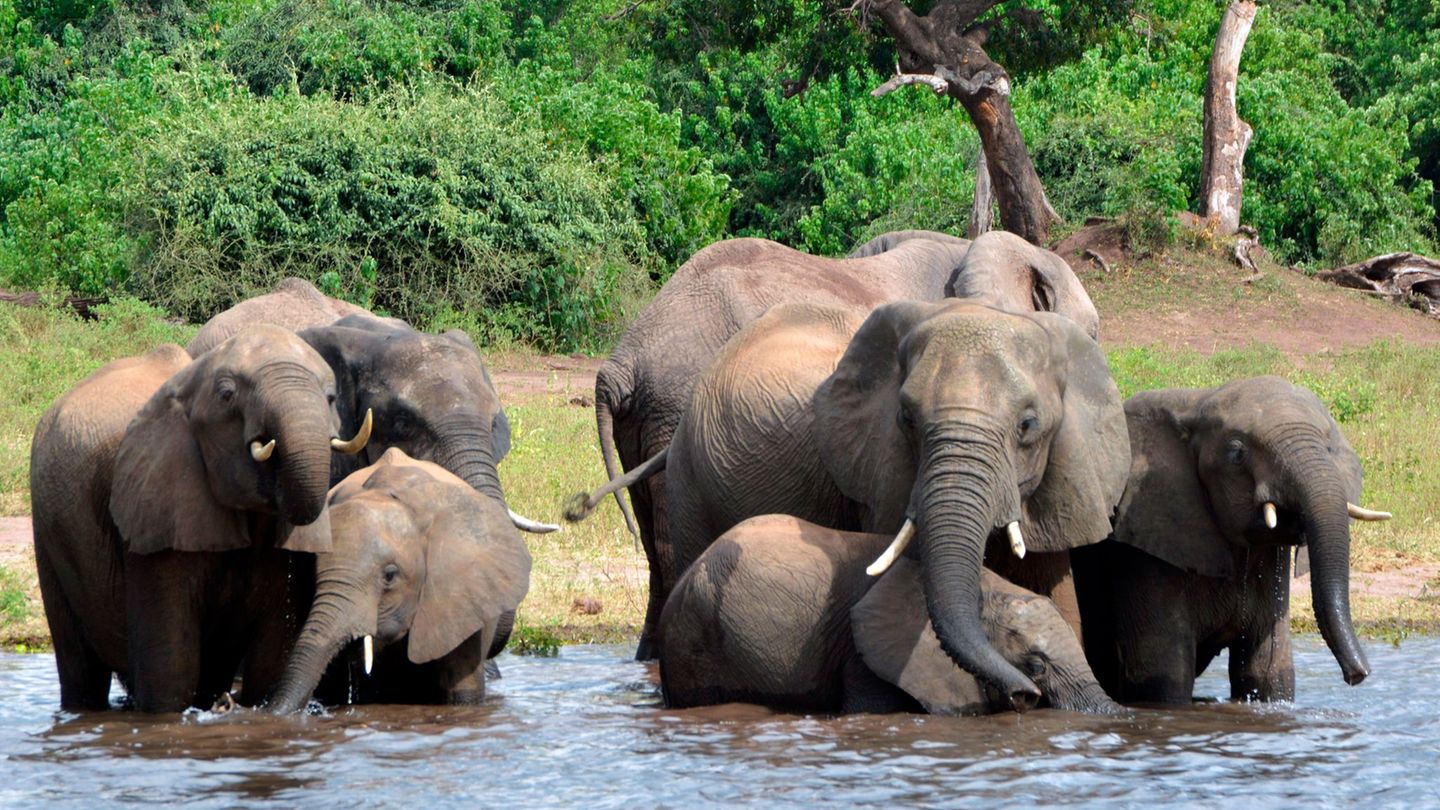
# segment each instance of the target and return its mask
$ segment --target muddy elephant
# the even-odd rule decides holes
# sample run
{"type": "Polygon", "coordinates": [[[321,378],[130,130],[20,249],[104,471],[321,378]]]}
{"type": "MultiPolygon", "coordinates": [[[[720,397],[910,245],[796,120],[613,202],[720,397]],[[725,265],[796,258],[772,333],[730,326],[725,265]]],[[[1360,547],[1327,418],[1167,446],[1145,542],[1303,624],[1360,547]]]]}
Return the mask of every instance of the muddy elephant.
{"type": "MultiPolygon", "coordinates": [[[[438,465],[413,459],[392,447],[373,465],[352,474],[334,488],[329,497],[331,550],[316,555],[317,593],[270,709],[293,713],[307,704],[330,663],[348,649],[352,672],[339,697],[354,702],[455,704],[480,702],[485,696],[484,663],[505,647],[514,611],[528,590],[531,558],[502,501],[481,493],[438,465]]],[[[324,531],[322,525],[296,531],[324,531]]]]}
{"type": "MultiPolygon", "coordinates": [[[[216,315],[207,321],[187,345],[185,350],[193,357],[198,357],[244,329],[261,324],[280,326],[292,331],[330,324],[349,315],[376,317],[361,307],[325,295],[310,282],[290,276],[279,283],[271,292],[247,299],[216,315]]],[[[380,320],[399,325],[402,321],[385,318],[380,320]]]]}
{"type": "Polygon", "coordinates": [[[763,514],[787,514],[832,528],[894,534],[892,558],[910,544],[924,571],[929,613],[943,647],[959,665],[1009,696],[1022,708],[1038,698],[1036,686],[992,649],[979,626],[979,584],[982,561],[1009,579],[1058,601],[1078,634],[1068,549],[1105,539],[1129,469],[1129,451],[1120,399],[1099,346],[1076,323],[1052,313],[1012,314],[959,299],[935,303],[904,301],[881,306],[863,321],[841,308],[791,304],[773,309],[731,340],[702,378],[667,450],[616,483],[663,465],[671,477],[673,567],[663,572],[670,587],[711,541],[744,519],[763,514]]]}
{"type": "MultiPolygon", "coordinates": [[[[660,674],[666,705],[677,708],[739,701],[799,712],[861,712],[924,711],[940,714],[981,714],[1008,709],[1009,702],[959,667],[943,652],[927,618],[919,564],[901,558],[877,579],[864,570],[891,543],[888,535],[842,533],[787,516],[769,515],[746,520],[715,541],[681,578],[662,612],[660,674]]],[[[1116,714],[1119,710],[1091,675],[1078,639],[1052,603],[987,571],[982,573],[980,623],[989,642],[1009,664],[1024,671],[1042,691],[1045,705],[1075,711],[1116,714]]]]}
{"type": "MultiPolygon", "coordinates": [[[[332,367],[338,386],[337,409],[343,426],[357,425],[367,413],[373,413],[375,429],[367,448],[351,459],[338,459],[332,480],[336,482],[363,466],[378,460],[389,448],[398,448],[414,459],[432,461],[465,480],[480,493],[505,504],[497,466],[510,450],[510,429],[499,395],[471,339],[460,329],[437,334],[418,331],[405,324],[360,315],[346,317],[329,326],[306,329],[299,333],[332,367]]],[[[516,526],[525,532],[548,533],[559,527],[525,517],[506,508],[516,526]]]]}
{"type": "MultiPolygon", "coordinates": [[[[835,306],[862,316],[880,304],[900,299],[937,300],[952,294],[971,245],[966,239],[917,237],[911,236],[882,243],[883,235],[871,245],[888,249],[868,257],[840,260],[811,256],[767,240],[739,239],[716,243],[700,251],[671,278],[623,336],[596,376],[596,413],[600,445],[608,477],[615,482],[621,467],[630,472],[667,447],[700,375],[734,334],[775,305],[800,301],[835,306]]],[[[669,584],[662,573],[674,567],[664,472],[642,479],[629,488],[641,541],[650,565],[650,600],[637,656],[641,661],[655,657],[654,632],[669,584]]],[[[1062,313],[1084,321],[1095,311],[1074,273],[1057,257],[1059,264],[1035,260],[1014,274],[987,267],[982,276],[997,285],[1020,284],[1015,290],[995,290],[990,294],[1022,310],[1034,309],[1034,300],[1055,306],[1083,300],[1085,306],[1062,313]],[[1038,297],[1031,292],[1037,286],[1049,291],[1038,297]]],[[[568,516],[577,520],[597,505],[591,500],[572,505],[568,516]]],[[[983,286],[978,278],[959,285],[973,292],[983,286]]],[[[976,264],[969,272],[983,274],[976,264]]],[[[627,525],[635,526],[627,510],[627,525]]],[[[987,234],[988,241],[1004,240],[987,234]]]]}
{"type": "Polygon", "coordinates": [[[1317,622],[1348,683],[1362,682],[1370,670],[1351,624],[1348,595],[1350,518],[1381,519],[1389,516],[1357,507],[1363,475],[1358,458],[1316,395],[1276,377],[1258,377],[1207,389],[1177,389],[1139,393],[1124,403],[1133,454],[1129,485],[1116,515],[1114,539],[1074,552],[1074,567],[1087,651],[1094,671],[1108,691],[1121,702],[1190,702],[1195,679],[1221,650],[1228,648],[1231,694],[1234,699],[1292,700],[1295,686],[1289,631],[1289,589],[1292,551],[1306,545],[1317,622]]]}
{"type": "Polygon", "coordinates": [[[243,659],[246,700],[259,700],[276,681],[280,661],[308,601],[305,552],[319,551],[291,534],[295,526],[326,525],[325,501],[333,451],[355,453],[366,437],[336,438],[335,381],[328,365],[291,331],[263,326],[234,337],[188,364],[180,347],[162,347],[142,357],[108,364],[68,392],[43,416],[32,443],[31,484],[37,566],[66,709],[106,709],[112,672],[119,674],[137,710],[174,711],[193,705],[207,706],[230,687],[243,659]]]}

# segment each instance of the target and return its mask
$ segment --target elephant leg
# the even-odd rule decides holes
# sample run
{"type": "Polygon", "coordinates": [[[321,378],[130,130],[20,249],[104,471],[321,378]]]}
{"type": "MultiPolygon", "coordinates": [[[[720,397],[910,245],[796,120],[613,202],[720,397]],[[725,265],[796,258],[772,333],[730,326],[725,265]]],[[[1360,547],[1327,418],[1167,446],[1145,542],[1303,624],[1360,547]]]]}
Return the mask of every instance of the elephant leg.
{"type": "Polygon", "coordinates": [[[61,709],[73,711],[88,711],[108,709],[112,671],[88,642],[78,617],[64,596],[61,586],[42,546],[37,549],[37,565],[45,613],[51,631],[61,692],[61,709]]]}
{"type": "Polygon", "coordinates": [[[1230,647],[1229,673],[1232,700],[1260,701],[1294,700],[1295,680],[1288,616],[1281,616],[1269,627],[1233,642],[1230,647]]]}
{"type": "Polygon", "coordinates": [[[200,558],[217,556],[200,552],[161,551],[153,554],[126,554],[126,612],[128,631],[128,658],[133,701],[136,709],[143,712],[175,712],[190,707],[199,688],[202,675],[202,610],[210,560],[200,558]]]}
{"type": "Polygon", "coordinates": [[[1130,703],[1189,703],[1192,699],[1195,676],[1196,646],[1192,635],[1176,626],[1161,622],[1153,625],[1148,632],[1130,633],[1128,639],[1120,642],[1118,700],[1130,703]]]}
{"type": "Polygon", "coordinates": [[[665,498],[665,475],[662,471],[631,490],[635,510],[649,569],[649,588],[646,614],[635,658],[638,662],[658,659],[660,653],[659,630],[660,616],[669,593],[680,572],[674,572],[674,553],[670,538],[670,527],[665,498]]]}
{"type": "MultiPolygon", "coordinates": [[[[258,705],[268,700],[281,680],[287,660],[313,597],[315,575],[313,556],[273,550],[232,551],[236,558],[230,568],[235,571],[248,570],[247,601],[235,627],[235,639],[217,639],[216,657],[239,651],[244,653],[242,702],[248,705],[258,705]],[[243,645],[237,642],[248,639],[243,645]]],[[[229,669],[217,674],[222,678],[232,678],[238,662],[231,660],[229,669]]]]}

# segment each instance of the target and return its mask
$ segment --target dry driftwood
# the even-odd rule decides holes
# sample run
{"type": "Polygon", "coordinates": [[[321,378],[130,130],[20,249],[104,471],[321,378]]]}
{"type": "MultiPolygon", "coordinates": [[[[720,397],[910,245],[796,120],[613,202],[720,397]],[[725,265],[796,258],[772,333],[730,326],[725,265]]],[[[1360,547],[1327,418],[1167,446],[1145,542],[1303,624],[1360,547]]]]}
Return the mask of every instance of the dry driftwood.
{"type": "MultiPolygon", "coordinates": [[[[72,309],[83,318],[92,320],[95,316],[91,309],[98,304],[105,303],[105,299],[75,296],[71,295],[63,299],[62,305],[72,309]]],[[[15,293],[0,291],[0,302],[12,303],[23,307],[34,308],[43,306],[48,302],[37,292],[27,292],[15,293]]]]}
{"type": "Polygon", "coordinates": [[[1360,262],[1317,274],[1318,278],[1367,293],[1382,295],[1398,303],[1404,303],[1426,312],[1433,317],[1440,318],[1440,261],[1411,252],[1400,252],[1377,256],[1360,262]]]}

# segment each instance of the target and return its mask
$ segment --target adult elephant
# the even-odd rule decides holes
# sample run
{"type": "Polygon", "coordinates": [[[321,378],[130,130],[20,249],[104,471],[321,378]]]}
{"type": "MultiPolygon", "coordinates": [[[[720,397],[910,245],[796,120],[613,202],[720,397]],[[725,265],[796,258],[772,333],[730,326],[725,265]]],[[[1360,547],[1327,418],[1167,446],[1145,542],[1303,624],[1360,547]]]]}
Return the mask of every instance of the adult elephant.
{"type": "MultiPolygon", "coordinates": [[[[990,285],[987,299],[999,306],[1027,311],[1042,303],[1091,327],[1099,322],[1082,286],[1062,260],[1034,259],[1010,269],[966,260],[972,244],[952,237],[935,238],[905,231],[905,238],[876,237],[871,246],[887,249],[861,258],[838,260],[812,256],[764,239],[739,239],[716,243],[702,250],[678,270],[635,321],[596,375],[596,413],[600,445],[608,477],[616,482],[621,467],[630,472],[668,446],[697,381],[725,343],[743,327],[777,304],[802,301],[838,307],[862,315],[882,303],[900,299],[938,300],[962,289],[972,294],[990,285]]],[[[637,529],[650,567],[650,599],[637,656],[641,661],[655,657],[655,627],[669,584],[663,573],[675,567],[664,473],[639,480],[629,488],[635,516],[626,511],[627,525],[637,529]]],[[[567,518],[580,519],[599,503],[593,498],[571,506],[567,518]]],[[[1000,254],[987,245],[1006,241],[1007,233],[977,239],[985,257],[1000,254]]],[[[1036,255],[1048,251],[1028,247],[1036,255]]]]}
{"type": "MultiPolygon", "coordinates": [[[[414,460],[392,447],[374,464],[350,475],[332,490],[329,501],[332,550],[316,555],[317,587],[312,608],[269,708],[282,713],[297,711],[307,704],[330,663],[348,648],[360,657],[358,676],[345,686],[346,698],[360,702],[477,704],[485,695],[485,662],[504,648],[510,628],[509,619],[528,589],[531,558],[502,501],[481,493],[438,465],[414,460]]],[[[317,533],[326,527],[313,525],[296,531],[317,533]]],[[[315,546],[328,538],[315,537],[315,546]]]]}
{"type": "MultiPolygon", "coordinates": [[[[290,276],[281,281],[271,292],[247,299],[212,317],[185,347],[191,357],[198,357],[246,328],[262,324],[280,326],[296,332],[309,327],[326,325],[350,315],[375,316],[361,307],[325,295],[310,282],[290,276]]],[[[380,319],[395,324],[404,323],[395,319],[380,319]]]]}
{"type": "Polygon", "coordinates": [[[366,438],[336,439],[335,378],[323,360],[293,333],[278,327],[260,327],[238,335],[188,364],[180,347],[162,347],[141,358],[115,362],[97,371],[57,401],[41,419],[32,444],[31,483],[37,565],[44,603],[56,649],[63,709],[106,709],[111,673],[119,674],[138,710],[171,711],[210,703],[229,688],[243,659],[246,700],[260,700],[277,679],[279,662],[294,632],[293,617],[304,612],[306,577],[292,551],[318,551],[290,534],[295,526],[326,525],[325,501],[333,451],[356,452],[366,438]]]}
{"type": "MultiPolygon", "coordinates": [[[[432,461],[461,478],[481,493],[505,505],[497,466],[511,448],[510,428],[497,391],[471,339],[459,329],[436,334],[418,331],[402,323],[382,321],[366,315],[353,315],[331,325],[304,330],[299,335],[330,364],[338,385],[337,409],[343,426],[357,425],[368,412],[374,415],[375,431],[366,450],[336,466],[334,481],[378,460],[389,448],[398,448],[414,459],[432,461]]],[[[518,529],[536,533],[554,532],[559,526],[542,523],[506,509],[518,529]]]]}
{"type": "Polygon", "coordinates": [[[864,258],[885,253],[903,243],[915,239],[923,239],[965,247],[970,244],[971,240],[932,230],[911,229],[883,233],[867,241],[850,252],[845,258],[851,259],[864,258]]]}
{"type": "Polygon", "coordinates": [[[1350,517],[1366,520],[1390,517],[1355,506],[1361,497],[1362,473],[1358,458],[1316,395],[1276,377],[1258,377],[1207,389],[1176,389],[1139,393],[1124,404],[1133,453],[1130,482],[1117,514],[1113,540],[1074,552],[1074,565],[1087,651],[1097,676],[1115,698],[1125,702],[1190,702],[1195,680],[1220,650],[1228,648],[1231,694],[1234,699],[1290,700],[1295,687],[1289,628],[1289,585],[1292,548],[1307,546],[1316,621],[1348,684],[1360,683],[1370,670],[1351,623],[1348,596],[1350,517]]]}
{"type": "Polygon", "coordinates": [[[1037,687],[992,649],[979,623],[981,561],[1002,567],[1004,576],[1045,596],[1070,602],[1067,613],[1079,632],[1070,579],[1068,549],[1105,539],[1129,469],[1129,451],[1120,400],[1103,354],[1094,340],[1068,318],[1048,313],[1013,314],[960,299],[934,303],[904,301],[880,306],[864,321],[842,308],[790,304],[772,309],[730,341],[699,382],[667,452],[630,474],[637,477],[664,463],[672,481],[673,567],[664,572],[670,586],[711,541],[747,517],[779,512],[838,529],[897,534],[891,559],[914,537],[924,572],[929,615],[945,651],[962,667],[1024,707],[1038,698],[1037,687]]]}
{"type": "MultiPolygon", "coordinates": [[[[889,545],[891,537],[829,530],[789,516],[768,515],[743,521],[712,544],[680,579],[663,612],[660,675],[665,702],[672,708],[749,701],[781,710],[811,712],[877,712],[922,710],[942,714],[983,714],[1005,709],[1007,704],[944,654],[927,617],[919,566],[904,558],[877,579],[864,570],[889,545]]],[[[1050,601],[1018,587],[987,570],[982,575],[980,620],[985,636],[1010,665],[1023,669],[1041,689],[1047,706],[1074,711],[1115,714],[1119,710],[1092,676],[1078,639],[1050,601]]]]}

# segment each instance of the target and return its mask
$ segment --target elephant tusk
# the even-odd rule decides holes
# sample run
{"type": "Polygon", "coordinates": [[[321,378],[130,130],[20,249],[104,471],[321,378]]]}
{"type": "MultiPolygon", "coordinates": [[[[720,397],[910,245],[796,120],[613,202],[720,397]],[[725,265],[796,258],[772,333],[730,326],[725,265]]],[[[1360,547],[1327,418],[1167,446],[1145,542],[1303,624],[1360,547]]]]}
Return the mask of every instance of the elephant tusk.
{"type": "Polygon", "coordinates": [[[534,520],[524,516],[512,510],[507,509],[511,521],[520,530],[531,533],[542,534],[558,531],[561,527],[558,525],[545,523],[534,520]]]}
{"type": "Polygon", "coordinates": [[[254,460],[258,462],[263,462],[267,460],[272,456],[276,443],[276,439],[272,439],[267,443],[262,445],[258,440],[252,441],[250,445],[250,452],[254,460]]]}
{"type": "Polygon", "coordinates": [[[364,674],[368,676],[372,673],[374,656],[373,645],[373,637],[368,634],[363,637],[362,643],[364,674]]]}
{"type": "Polygon", "coordinates": [[[338,452],[351,455],[359,453],[366,445],[371,435],[373,424],[373,417],[372,410],[367,408],[366,415],[358,433],[348,441],[337,438],[331,438],[331,448],[338,452]]]}
{"type": "Polygon", "coordinates": [[[1023,559],[1026,553],[1026,549],[1021,531],[1020,526],[1018,521],[1013,521],[1008,524],[1006,528],[1010,543],[1011,549],[1017,558],[1023,559]]]}
{"type": "Polygon", "coordinates": [[[226,691],[221,693],[212,706],[211,712],[222,715],[232,711],[236,706],[234,699],[230,692],[226,691]]]}
{"type": "Polygon", "coordinates": [[[872,577],[881,575],[895,562],[911,541],[915,533],[915,526],[913,520],[907,518],[893,541],[871,565],[866,568],[866,573],[872,577]]]}
{"type": "Polygon", "coordinates": [[[1275,504],[1267,501],[1263,504],[1262,508],[1265,524],[1268,529],[1275,529],[1278,524],[1278,519],[1277,510],[1275,504]]]}
{"type": "Polygon", "coordinates": [[[1393,514],[1386,511],[1378,511],[1372,510],[1347,502],[1347,513],[1352,518],[1363,521],[1384,521],[1393,518],[1393,514]]]}

